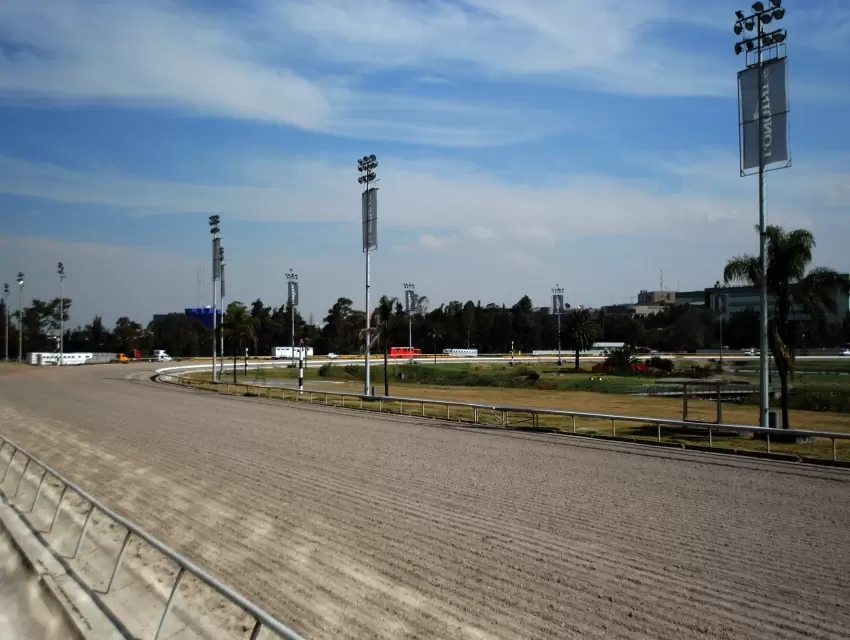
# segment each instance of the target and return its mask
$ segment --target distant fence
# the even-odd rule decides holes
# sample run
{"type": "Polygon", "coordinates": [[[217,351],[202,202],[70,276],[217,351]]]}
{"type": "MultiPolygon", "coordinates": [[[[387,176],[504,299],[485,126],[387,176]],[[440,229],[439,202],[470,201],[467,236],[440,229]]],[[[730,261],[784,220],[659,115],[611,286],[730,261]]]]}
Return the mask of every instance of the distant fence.
{"type": "MultiPolygon", "coordinates": [[[[572,424],[572,433],[577,433],[577,420],[582,419],[610,422],[612,436],[617,436],[617,424],[647,425],[655,429],[657,442],[662,442],[662,428],[674,428],[706,434],[712,448],[714,436],[721,433],[751,434],[764,439],[767,453],[771,453],[771,442],[790,437],[830,439],[832,446],[832,461],[838,461],[836,444],[838,440],[850,440],[850,432],[765,428],[758,426],[727,423],[713,423],[690,420],[564,410],[535,407],[487,404],[417,397],[368,395],[339,391],[302,391],[281,387],[215,382],[184,377],[189,372],[210,369],[205,365],[163,368],[156,372],[160,381],[198,389],[221,391],[228,394],[282,399],[329,405],[335,398],[337,406],[390,412],[390,405],[398,407],[400,413],[405,413],[405,406],[413,411],[407,414],[451,420],[468,421],[474,424],[486,424],[480,419],[484,413],[495,418],[494,426],[517,426],[516,419],[533,428],[545,427],[540,420],[541,416],[557,417],[572,424]],[[426,411],[426,407],[439,407],[437,411],[426,411]]],[[[265,368],[268,364],[257,364],[255,368],[265,368]]]]}

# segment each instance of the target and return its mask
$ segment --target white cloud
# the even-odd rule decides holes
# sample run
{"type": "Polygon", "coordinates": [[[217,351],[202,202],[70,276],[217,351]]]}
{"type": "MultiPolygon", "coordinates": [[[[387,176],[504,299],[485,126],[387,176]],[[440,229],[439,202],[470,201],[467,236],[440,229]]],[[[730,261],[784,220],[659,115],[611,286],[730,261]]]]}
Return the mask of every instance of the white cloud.
{"type": "Polygon", "coordinates": [[[496,232],[490,227],[486,226],[473,225],[468,230],[469,234],[474,238],[482,242],[486,242],[495,239],[497,236],[496,232]]]}
{"type": "Polygon", "coordinates": [[[419,246],[424,249],[431,251],[435,251],[440,252],[449,250],[455,246],[457,239],[456,235],[444,235],[424,234],[419,239],[419,246]]]}
{"type": "MultiPolygon", "coordinates": [[[[645,237],[659,236],[690,238],[697,227],[708,222],[733,233],[750,230],[754,203],[754,182],[738,177],[734,155],[708,153],[702,161],[692,155],[691,164],[645,159],[645,167],[657,169],[657,178],[633,180],[609,176],[567,174],[548,177],[545,183],[532,184],[509,181],[466,165],[442,160],[413,162],[382,156],[379,218],[383,228],[407,229],[434,236],[419,243],[419,247],[433,249],[460,235],[491,241],[519,236],[526,242],[550,245],[556,239],[561,244],[597,235],[645,237]]],[[[328,222],[356,227],[358,190],[349,166],[304,158],[232,158],[215,172],[215,184],[207,185],[148,180],[140,177],[72,171],[56,166],[0,156],[0,192],[67,203],[107,205],[118,215],[134,215],[216,211],[226,218],[268,221],[328,222]]],[[[772,220],[805,221],[830,212],[850,211],[850,156],[824,156],[825,165],[806,157],[794,168],[768,176],[769,211],[772,220]]]]}

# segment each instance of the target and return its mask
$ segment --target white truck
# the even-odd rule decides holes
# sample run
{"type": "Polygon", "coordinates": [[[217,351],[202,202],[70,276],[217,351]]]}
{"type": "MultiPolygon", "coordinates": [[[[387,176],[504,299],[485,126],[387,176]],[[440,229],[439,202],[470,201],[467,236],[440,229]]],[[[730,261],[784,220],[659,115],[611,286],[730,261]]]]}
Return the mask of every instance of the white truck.
{"type": "MultiPolygon", "coordinates": [[[[271,359],[293,359],[293,348],[288,346],[284,347],[277,346],[272,348],[271,353],[271,359]]],[[[312,347],[295,347],[294,350],[295,351],[294,356],[296,359],[300,357],[303,351],[304,357],[311,357],[314,355],[312,347]]]]}
{"type": "Polygon", "coordinates": [[[154,350],[153,356],[156,361],[170,361],[173,359],[168,355],[165,350],[154,350]]]}

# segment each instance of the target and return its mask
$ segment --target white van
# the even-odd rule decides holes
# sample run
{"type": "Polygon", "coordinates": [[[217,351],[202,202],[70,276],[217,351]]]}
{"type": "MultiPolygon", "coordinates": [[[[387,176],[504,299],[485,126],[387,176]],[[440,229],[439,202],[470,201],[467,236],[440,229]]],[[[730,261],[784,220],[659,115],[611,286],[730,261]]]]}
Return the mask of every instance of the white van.
{"type": "Polygon", "coordinates": [[[173,359],[168,355],[165,350],[154,350],[153,354],[155,361],[170,361],[173,359]]]}

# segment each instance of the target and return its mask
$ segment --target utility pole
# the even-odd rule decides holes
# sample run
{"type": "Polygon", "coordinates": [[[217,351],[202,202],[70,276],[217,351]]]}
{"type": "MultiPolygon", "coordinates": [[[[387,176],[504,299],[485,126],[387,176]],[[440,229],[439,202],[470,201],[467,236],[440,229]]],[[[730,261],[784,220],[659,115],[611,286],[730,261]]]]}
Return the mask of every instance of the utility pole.
{"type": "Polygon", "coordinates": [[[6,315],[5,322],[5,361],[9,362],[9,334],[10,312],[9,308],[10,292],[10,287],[8,283],[4,283],[3,291],[6,315]]]}
{"type": "Polygon", "coordinates": [[[562,363],[561,340],[561,317],[564,306],[563,297],[564,289],[556,284],[556,287],[552,288],[552,311],[557,317],[557,342],[558,358],[557,363],[560,367],[562,363]]]}
{"type": "Polygon", "coordinates": [[[781,6],[781,0],[770,0],[768,8],[762,1],[753,2],[751,15],[747,16],[741,11],[736,11],[735,34],[741,36],[744,30],[750,32],[756,29],[756,34],[750,38],[745,34],[735,45],[735,54],[747,51],[747,69],[738,73],[739,91],[739,111],[742,148],[741,176],[745,175],[745,169],[758,168],[759,230],[760,294],[760,427],[769,428],[769,381],[768,254],[768,239],[766,229],[764,188],[766,164],[784,161],[791,164],[787,146],[787,102],[786,79],[787,60],[783,47],[788,33],[783,29],[765,32],[764,26],[785,16],[785,11],[781,6]],[[752,71],[755,71],[755,85],[752,84],[752,71]],[[749,56],[754,53],[752,64],[749,56]],[[757,161],[752,157],[757,153],[757,161]]]}
{"type": "Polygon", "coordinates": [[[212,241],[212,282],[213,296],[212,313],[213,317],[212,324],[212,377],[213,381],[217,381],[217,342],[216,338],[217,318],[217,288],[216,284],[220,277],[220,216],[216,215],[210,215],[209,220],[210,232],[213,236],[212,241]]]}
{"type": "Polygon", "coordinates": [[[57,272],[60,277],[60,309],[59,307],[60,323],[59,358],[57,366],[61,366],[63,361],[64,345],[64,286],[65,272],[63,263],[59,262],[57,266],[57,272]]]}
{"type": "MultiPolygon", "coordinates": [[[[218,305],[221,310],[221,317],[222,329],[219,333],[219,345],[220,347],[219,352],[221,355],[218,374],[219,380],[224,376],[224,247],[218,247],[218,261],[221,266],[221,290],[218,299],[218,305]]],[[[215,335],[213,335],[213,340],[215,340],[215,335]]]]}
{"type": "Polygon", "coordinates": [[[295,348],[295,309],[299,301],[299,291],[298,276],[291,268],[287,274],[286,273],[288,293],[287,299],[290,310],[291,320],[291,366],[295,368],[295,348]]]}
{"type": "Polygon", "coordinates": [[[375,170],[378,166],[378,162],[374,154],[358,159],[358,170],[361,174],[358,179],[358,183],[364,185],[364,190],[361,196],[363,251],[366,255],[365,312],[365,378],[364,395],[370,395],[370,348],[371,344],[370,323],[371,310],[370,295],[370,252],[377,249],[377,188],[370,186],[378,179],[375,170]]]}
{"type": "Polygon", "coordinates": [[[409,362],[412,364],[414,360],[413,354],[412,331],[412,316],[416,308],[415,287],[414,283],[404,283],[405,295],[405,303],[409,326],[409,362]]]}
{"type": "Polygon", "coordinates": [[[17,281],[19,288],[19,329],[18,352],[18,361],[23,363],[22,346],[23,316],[23,299],[22,295],[24,284],[24,272],[18,272],[17,277],[17,281]]]}

